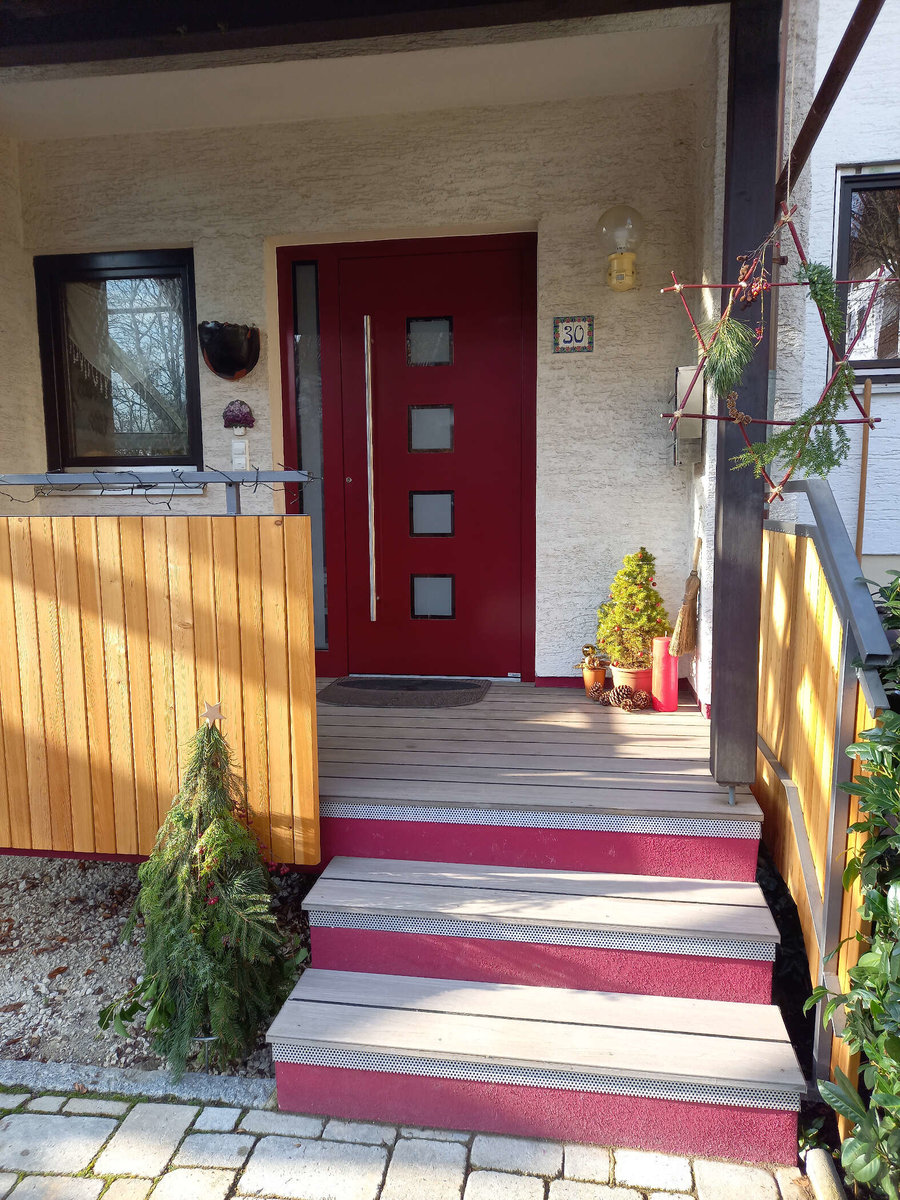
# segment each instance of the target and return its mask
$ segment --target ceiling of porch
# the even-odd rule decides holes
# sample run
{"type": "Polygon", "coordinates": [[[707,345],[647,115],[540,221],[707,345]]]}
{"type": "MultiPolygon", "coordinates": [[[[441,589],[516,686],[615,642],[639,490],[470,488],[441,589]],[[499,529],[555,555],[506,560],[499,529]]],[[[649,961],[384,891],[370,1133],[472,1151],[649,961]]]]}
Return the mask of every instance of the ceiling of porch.
{"type": "Polygon", "coordinates": [[[701,23],[678,24],[674,16],[655,15],[660,21],[637,28],[551,37],[303,60],[229,64],[191,69],[134,71],[67,78],[24,78],[14,72],[0,72],[0,131],[22,140],[86,137],[168,130],[226,127],[444,109],[658,92],[708,85],[707,71],[717,25],[701,23]]]}

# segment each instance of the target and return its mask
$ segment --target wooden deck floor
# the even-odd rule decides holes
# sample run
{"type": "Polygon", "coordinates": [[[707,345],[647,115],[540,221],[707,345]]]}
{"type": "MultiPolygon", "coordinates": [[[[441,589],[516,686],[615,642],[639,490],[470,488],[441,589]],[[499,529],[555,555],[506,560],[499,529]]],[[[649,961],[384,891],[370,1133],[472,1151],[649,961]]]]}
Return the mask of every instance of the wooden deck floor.
{"type": "MultiPolygon", "coordinates": [[[[727,797],[708,772],[709,725],[696,708],[686,703],[670,715],[649,711],[626,713],[587,701],[581,689],[547,689],[519,684],[495,684],[481,703],[453,709],[387,709],[318,705],[320,793],[324,800],[375,798],[405,801],[424,800],[497,806],[526,797],[537,806],[570,809],[622,807],[630,812],[664,812],[703,816],[721,808],[727,797]]],[[[748,793],[738,797],[738,809],[755,805],[748,793]]]]}

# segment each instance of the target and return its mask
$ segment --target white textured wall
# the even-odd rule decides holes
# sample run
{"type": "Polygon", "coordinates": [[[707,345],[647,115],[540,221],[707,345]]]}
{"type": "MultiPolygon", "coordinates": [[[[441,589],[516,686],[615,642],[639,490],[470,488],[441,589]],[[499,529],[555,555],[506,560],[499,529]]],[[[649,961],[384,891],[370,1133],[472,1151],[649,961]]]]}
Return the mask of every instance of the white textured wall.
{"type": "MultiPolygon", "coordinates": [[[[34,143],[22,149],[22,193],[26,245],[34,254],[167,246],[195,247],[198,317],[258,323],[264,331],[273,311],[266,290],[274,242],[537,229],[539,238],[537,672],[544,675],[568,674],[582,642],[594,634],[595,610],[624,554],[643,542],[658,555],[661,592],[674,615],[691,552],[691,468],[674,468],[668,453],[669,436],[658,415],[669,398],[674,366],[692,355],[690,332],[679,308],[658,294],[670,267],[687,277],[695,271],[697,139],[693,92],[215,131],[34,143]],[[647,218],[647,244],[640,256],[641,287],[628,295],[610,292],[595,238],[596,220],[607,205],[630,202],[647,218]],[[553,356],[552,316],[574,311],[596,314],[596,349],[592,356],[553,356]]],[[[205,458],[214,465],[226,465],[229,445],[218,417],[227,400],[238,394],[251,405],[259,423],[250,436],[253,461],[263,467],[271,463],[270,387],[277,445],[281,413],[276,374],[263,364],[241,384],[222,384],[201,367],[205,458]]],[[[126,501],[56,501],[69,512],[125,507],[126,501]]],[[[22,400],[40,409],[35,387],[22,400]]],[[[256,506],[269,507],[272,498],[260,495],[256,506]]]]}
{"type": "MultiPolygon", "coordinates": [[[[0,365],[0,471],[11,468],[21,472],[44,470],[46,461],[37,341],[32,257],[23,248],[19,187],[18,146],[11,140],[0,136],[0,365]]],[[[8,511],[11,503],[0,494],[0,511],[8,511]]]]}
{"type": "MultiPolygon", "coordinates": [[[[896,61],[900,35],[900,5],[887,4],[881,14],[819,138],[810,161],[793,190],[809,258],[836,266],[837,178],[842,170],[900,169],[900,78],[896,61]]],[[[900,507],[896,465],[900,456],[900,385],[875,391],[872,414],[883,418],[870,438],[864,553],[900,556],[900,507]]],[[[777,405],[779,415],[793,414],[815,402],[828,377],[827,348],[814,307],[795,289],[782,299],[779,338],[777,405]]],[[[806,0],[801,4],[795,48],[794,135],[807,112],[813,82],[819,85],[855,7],[854,0],[806,0]]],[[[850,426],[851,450],[847,463],[828,477],[851,535],[855,539],[859,490],[861,430],[850,426]]],[[[807,518],[805,504],[784,504],[773,516],[807,518]]],[[[797,261],[792,253],[791,272],[797,261]]]]}
{"type": "MultiPolygon", "coordinates": [[[[696,259],[694,282],[717,283],[722,281],[722,256],[727,94],[728,28],[723,20],[711,49],[705,73],[708,87],[698,98],[696,117],[697,170],[696,181],[695,226],[696,259]]],[[[690,676],[699,701],[704,708],[711,703],[712,681],[712,605],[715,550],[716,448],[716,425],[708,423],[704,431],[701,460],[693,469],[690,554],[697,536],[703,540],[699,568],[701,587],[698,602],[697,650],[689,666],[690,676]]],[[[717,291],[690,293],[689,302],[698,321],[717,318],[720,308],[721,294],[717,291]]],[[[698,352],[694,345],[692,355],[683,365],[696,360],[698,352]]]]}

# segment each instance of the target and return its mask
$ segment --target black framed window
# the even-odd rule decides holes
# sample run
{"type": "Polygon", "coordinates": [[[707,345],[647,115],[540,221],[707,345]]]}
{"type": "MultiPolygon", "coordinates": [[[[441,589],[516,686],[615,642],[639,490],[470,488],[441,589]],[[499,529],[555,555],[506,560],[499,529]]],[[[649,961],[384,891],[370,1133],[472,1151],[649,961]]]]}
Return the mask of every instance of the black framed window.
{"type": "Polygon", "coordinates": [[[49,465],[56,470],[148,465],[202,466],[198,360],[192,250],[168,250],[36,257],[35,270],[49,465]]]}
{"type": "MultiPolygon", "coordinates": [[[[837,273],[839,279],[867,281],[874,278],[883,266],[887,275],[900,276],[900,174],[846,175],[841,182],[838,236],[837,273]]],[[[900,283],[887,283],[880,288],[867,323],[853,353],[852,362],[855,370],[900,369],[900,283]]],[[[855,338],[860,328],[872,293],[871,283],[842,285],[846,321],[845,346],[855,338]]]]}

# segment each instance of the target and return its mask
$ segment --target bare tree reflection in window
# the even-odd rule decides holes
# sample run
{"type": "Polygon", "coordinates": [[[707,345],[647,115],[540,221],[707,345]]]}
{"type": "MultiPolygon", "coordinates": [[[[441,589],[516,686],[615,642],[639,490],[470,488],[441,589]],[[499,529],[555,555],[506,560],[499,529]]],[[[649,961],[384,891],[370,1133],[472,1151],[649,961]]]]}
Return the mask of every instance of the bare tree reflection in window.
{"type": "Polygon", "coordinates": [[[185,336],[181,279],[163,276],[68,282],[65,286],[65,300],[70,451],[74,456],[86,458],[134,457],[169,458],[188,454],[187,394],[185,372],[185,336]]]}
{"type": "MultiPolygon", "coordinates": [[[[900,187],[861,187],[852,189],[850,219],[849,278],[863,280],[872,279],[882,267],[888,275],[900,275],[900,187]]],[[[854,358],[864,360],[900,358],[900,283],[888,283],[881,288],[868,323],[854,352],[854,358]]],[[[860,314],[864,313],[871,289],[867,284],[861,284],[849,288],[847,338],[851,341],[859,327],[860,314]]]]}

